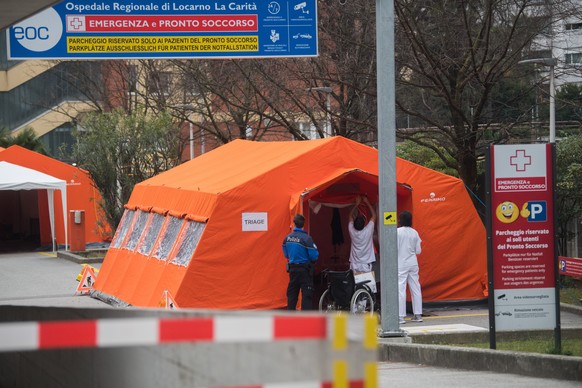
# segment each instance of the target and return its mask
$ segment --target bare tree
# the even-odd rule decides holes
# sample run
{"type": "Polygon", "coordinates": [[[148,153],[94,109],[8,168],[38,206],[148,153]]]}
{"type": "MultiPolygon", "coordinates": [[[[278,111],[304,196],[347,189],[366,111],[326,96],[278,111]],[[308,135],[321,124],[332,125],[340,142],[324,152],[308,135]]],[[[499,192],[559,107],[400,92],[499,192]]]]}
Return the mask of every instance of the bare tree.
{"type": "Polygon", "coordinates": [[[322,93],[313,94],[320,108],[331,116],[333,134],[342,136],[370,144],[376,144],[376,97],[375,9],[374,2],[363,0],[344,1],[328,0],[318,2],[319,10],[319,57],[292,61],[292,65],[288,67],[288,73],[310,89],[325,87],[331,87],[329,112],[327,112],[327,96],[322,93]]]}
{"type": "Polygon", "coordinates": [[[277,71],[278,62],[263,60],[214,60],[210,61],[171,61],[179,73],[180,84],[190,89],[190,96],[185,92],[185,102],[192,102],[189,111],[188,119],[198,130],[214,137],[218,144],[223,144],[238,138],[259,140],[268,134],[272,138],[289,133],[287,128],[293,128],[292,115],[285,115],[278,109],[283,109],[285,99],[285,84],[279,77],[276,83],[272,83],[273,73],[277,71]]]}
{"type": "Polygon", "coordinates": [[[519,83],[517,64],[531,49],[535,39],[544,33],[557,19],[557,14],[566,10],[567,2],[553,1],[550,8],[542,2],[498,0],[425,1],[409,0],[395,0],[395,8],[398,19],[396,39],[397,88],[397,106],[400,111],[416,119],[418,126],[397,132],[399,136],[434,150],[447,165],[457,170],[461,178],[472,190],[477,188],[477,161],[487,142],[501,142],[524,135],[516,131],[519,123],[530,119],[528,108],[519,106],[529,88],[519,83]],[[499,87],[511,88],[514,93],[507,93],[499,87]],[[511,115],[506,114],[510,110],[515,110],[511,115]]]}
{"type": "Polygon", "coordinates": [[[320,56],[315,58],[271,59],[171,61],[180,86],[189,88],[195,94],[185,95],[184,100],[177,104],[176,115],[190,122],[197,130],[196,136],[200,137],[202,133],[212,136],[219,145],[237,138],[264,139],[308,139],[314,135],[305,131],[305,126],[315,129],[315,136],[340,135],[374,145],[376,141],[375,65],[374,6],[370,1],[357,0],[351,4],[345,6],[336,1],[319,2],[319,26],[320,56]]]}

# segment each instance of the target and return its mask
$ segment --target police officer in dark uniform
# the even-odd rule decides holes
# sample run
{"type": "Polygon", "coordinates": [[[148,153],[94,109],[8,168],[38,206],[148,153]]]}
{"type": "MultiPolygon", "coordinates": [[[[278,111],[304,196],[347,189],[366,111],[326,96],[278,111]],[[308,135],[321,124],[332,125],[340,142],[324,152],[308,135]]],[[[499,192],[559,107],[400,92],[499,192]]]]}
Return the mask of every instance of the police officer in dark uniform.
{"type": "Polygon", "coordinates": [[[302,215],[296,214],[293,220],[295,227],[291,233],[284,238],[282,246],[284,256],[288,259],[287,269],[289,276],[289,282],[287,290],[288,310],[296,310],[296,307],[300,289],[302,293],[301,307],[303,311],[312,309],[313,287],[313,271],[315,262],[319,254],[317,247],[314,243],[312,238],[303,230],[305,219],[302,215]]]}

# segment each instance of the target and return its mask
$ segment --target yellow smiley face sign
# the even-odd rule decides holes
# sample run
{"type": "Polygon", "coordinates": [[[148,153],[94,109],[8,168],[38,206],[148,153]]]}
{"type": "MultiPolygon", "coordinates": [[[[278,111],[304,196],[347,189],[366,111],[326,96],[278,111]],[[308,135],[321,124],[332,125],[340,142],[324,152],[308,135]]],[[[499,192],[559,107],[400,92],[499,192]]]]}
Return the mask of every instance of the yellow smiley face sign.
{"type": "Polygon", "coordinates": [[[496,210],[496,215],[499,220],[504,223],[512,223],[518,218],[519,214],[519,209],[515,203],[508,201],[506,201],[500,204],[499,204],[496,210]]]}

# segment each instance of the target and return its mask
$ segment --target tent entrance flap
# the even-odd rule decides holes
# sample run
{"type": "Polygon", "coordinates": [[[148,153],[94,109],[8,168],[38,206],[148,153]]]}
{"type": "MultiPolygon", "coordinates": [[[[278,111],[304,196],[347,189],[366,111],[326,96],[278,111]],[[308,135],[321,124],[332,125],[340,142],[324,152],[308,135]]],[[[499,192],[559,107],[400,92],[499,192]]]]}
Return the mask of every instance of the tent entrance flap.
{"type": "Polygon", "coordinates": [[[65,248],[68,244],[67,225],[66,188],[66,181],[59,179],[47,174],[31,169],[3,161],[0,161],[0,190],[11,190],[15,191],[24,190],[47,190],[48,205],[49,213],[49,221],[51,230],[52,248],[54,252],[56,250],[55,241],[54,212],[54,190],[59,190],[61,195],[65,241],[65,248]]]}
{"type": "Polygon", "coordinates": [[[356,196],[361,195],[367,196],[371,202],[376,203],[378,198],[378,176],[359,170],[352,170],[336,176],[330,177],[313,188],[302,193],[301,197],[304,201],[308,200],[321,203],[348,204],[353,203],[356,196]]]}
{"type": "MultiPolygon", "coordinates": [[[[378,176],[359,170],[353,170],[337,176],[320,184],[316,188],[304,192],[301,197],[301,207],[307,221],[307,228],[319,249],[320,255],[316,268],[317,273],[324,269],[339,270],[345,270],[349,268],[349,257],[351,243],[348,230],[349,214],[358,194],[367,196],[373,206],[377,206],[378,202],[378,176]]],[[[398,210],[412,210],[412,188],[405,184],[399,183],[397,189],[397,196],[398,210]]],[[[362,205],[361,211],[367,214],[367,209],[362,205]]]]}
{"type": "MultiPolygon", "coordinates": [[[[379,184],[377,175],[372,174],[359,170],[353,170],[341,174],[321,183],[312,189],[304,191],[301,195],[301,199],[298,205],[305,215],[308,216],[307,209],[310,208],[316,213],[323,206],[329,206],[339,208],[354,204],[357,196],[366,196],[373,205],[378,203],[379,184]]],[[[404,210],[412,211],[412,187],[404,183],[397,183],[397,201],[399,211],[404,210]]]]}
{"type": "Polygon", "coordinates": [[[41,231],[40,222],[41,214],[39,210],[39,193],[35,190],[0,190],[0,247],[4,250],[20,249],[20,247],[30,246],[31,250],[35,249],[41,245],[41,231]]]}
{"type": "MultiPolygon", "coordinates": [[[[305,202],[309,201],[321,203],[329,203],[338,205],[353,204],[357,195],[362,195],[367,196],[371,203],[378,204],[379,183],[377,175],[359,170],[351,170],[324,180],[314,188],[301,192],[302,208],[306,210],[305,202]]],[[[412,187],[406,184],[397,182],[397,199],[401,202],[397,205],[400,208],[412,211],[411,193],[412,187]]]]}

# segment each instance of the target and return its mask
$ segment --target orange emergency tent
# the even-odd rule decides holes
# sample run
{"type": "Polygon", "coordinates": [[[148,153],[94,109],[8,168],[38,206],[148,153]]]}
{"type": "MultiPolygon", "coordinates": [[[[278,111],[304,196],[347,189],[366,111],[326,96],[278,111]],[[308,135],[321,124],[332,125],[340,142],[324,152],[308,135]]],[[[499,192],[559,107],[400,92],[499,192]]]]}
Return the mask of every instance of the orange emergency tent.
{"type": "MultiPolygon", "coordinates": [[[[84,170],[19,146],[13,145],[0,152],[0,160],[41,172],[62,180],[66,181],[66,206],[68,211],[85,210],[85,243],[102,242],[106,234],[101,222],[97,223],[98,215],[98,202],[101,198],[88,173],[84,170]]],[[[39,234],[40,244],[45,245],[51,245],[51,234],[47,201],[47,195],[46,191],[30,192],[0,192],[0,219],[4,225],[21,225],[13,232],[39,234]]],[[[55,237],[58,244],[65,244],[65,223],[62,217],[55,217],[55,237]]],[[[54,214],[62,214],[63,211],[59,192],[56,193],[54,214]]]]}
{"type": "MultiPolygon", "coordinates": [[[[293,213],[302,212],[307,217],[307,228],[321,251],[316,273],[325,268],[347,268],[350,242],[347,230],[347,214],[357,194],[366,194],[374,204],[378,199],[378,151],[340,136],[326,139],[296,142],[256,142],[237,140],[136,185],[95,284],[98,296],[112,296],[123,302],[138,306],[159,306],[165,291],[171,293],[178,307],[215,308],[280,308],[286,306],[286,288],[288,280],[281,248],[282,240],[290,230],[293,213]]],[[[397,192],[398,210],[412,210],[415,225],[423,239],[423,252],[420,257],[421,279],[424,301],[484,299],[486,264],[485,230],[460,180],[399,159],[397,163],[397,192]]]]}

